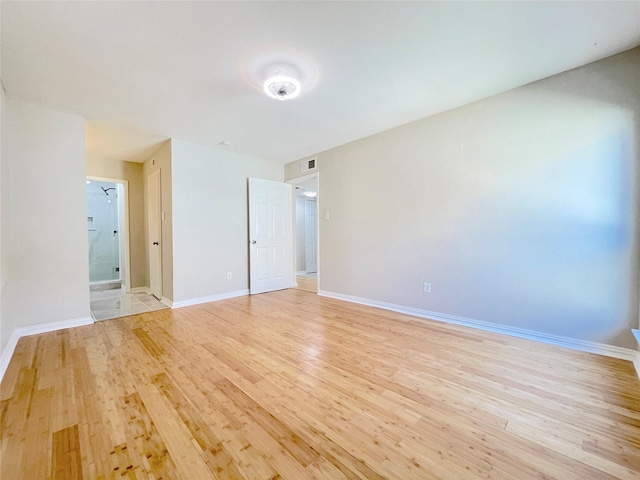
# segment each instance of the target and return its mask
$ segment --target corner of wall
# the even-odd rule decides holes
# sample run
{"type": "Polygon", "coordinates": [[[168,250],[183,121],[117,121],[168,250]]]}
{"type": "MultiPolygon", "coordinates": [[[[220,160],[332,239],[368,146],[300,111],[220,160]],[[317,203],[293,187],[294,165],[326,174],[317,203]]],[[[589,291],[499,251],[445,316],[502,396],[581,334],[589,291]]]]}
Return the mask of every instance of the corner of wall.
{"type": "Polygon", "coordinates": [[[14,326],[9,322],[7,317],[4,312],[4,304],[3,299],[4,289],[6,282],[6,270],[3,265],[7,243],[4,238],[8,230],[5,225],[8,219],[6,210],[8,207],[7,189],[5,185],[8,180],[6,169],[8,154],[8,150],[6,120],[6,93],[4,87],[0,79],[0,122],[3,127],[1,131],[0,142],[0,379],[1,379],[8,364],[7,357],[10,358],[15,347],[11,347],[15,331],[14,326]]]}

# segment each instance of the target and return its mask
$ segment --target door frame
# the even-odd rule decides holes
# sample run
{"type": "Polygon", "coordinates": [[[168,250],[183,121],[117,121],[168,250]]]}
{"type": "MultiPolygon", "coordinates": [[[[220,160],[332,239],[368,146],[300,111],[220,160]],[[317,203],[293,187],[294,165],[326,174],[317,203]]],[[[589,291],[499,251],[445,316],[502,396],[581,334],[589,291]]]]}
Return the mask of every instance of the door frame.
{"type": "Polygon", "coordinates": [[[145,199],[146,211],[145,211],[147,223],[146,229],[147,233],[147,257],[149,280],[148,285],[149,293],[160,300],[164,299],[164,286],[163,249],[163,225],[162,218],[163,214],[162,197],[162,169],[157,169],[148,173],[146,177],[146,197],[145,199]],[[151,277],[151,268],[153,249],[152,250],[151,213],[152,206],[151,193],[151,177],[157,175],[158,194],[157,203],[158,216],[156,220],[158,223],[158,238],[160,253],[159,276],[160,296],[158,297],[153,291],[151,277]]]}
{"type": "MultiPolygon", "coordinates": [[[[317,292],[320,292],[320,279],[321,275],[320,260],[320,241],[321,243],[320,226],[321,197],[320,192],[320,172],[313,173],[287,180],[284,182],[294,186],[299,185],[315,178],[316,180],[317,194],[315,198],[316,202],[316,264],[317,270],[316,274],[317,284],[317,292]]],[[[295,194],[292,203],[292,266],[293,284],[297,287],[296,268],[296,250],[297,244],[296,240],[297,226],[295,211],[296,207],[295,194]]]]}
{"type": "Polygon", "coordinates": [[[124,206],[122,214],[124,217],[117,222],[124,226],[124,232],[121,232],[120,239],[123,245],[124,257],[119,259],[121,270],[124,265],[124,279],[121,274],[122,287],[126,293],[130,293],[131,289],[130,245],[129,218],[129,183],[127,180],[96,176],[87,174],[86,179],[92,181],[101,181],[123,185],[123,202],[124,206]]]}
{"type": "Polygon", "coordinates": [[[317,273],[317,248],[316,246],[315,259],[315,269],[313,272],[309,272],[309,262],[307,261],[308,257],[309,247],[309,239],[307,226],[308,214],[308,206],[313,203],[315,211],[315,226],[314,245],[317,245],[318,234],[317,229],[318,218],[317,201],[317,196],[315,197],[305,197],[304,199],[305,213],[304,217],[305,225],[305,273],[317,273]]]}

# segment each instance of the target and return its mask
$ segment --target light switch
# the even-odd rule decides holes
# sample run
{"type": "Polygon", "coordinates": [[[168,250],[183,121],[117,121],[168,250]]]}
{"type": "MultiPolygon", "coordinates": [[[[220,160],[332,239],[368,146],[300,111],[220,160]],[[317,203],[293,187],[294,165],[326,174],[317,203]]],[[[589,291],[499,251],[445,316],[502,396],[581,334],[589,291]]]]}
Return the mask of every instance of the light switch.
{"type": "Polygon", "coordinates": [[[328,211],[327,211],[325,212],[324,213],[324,220],[327,221],[330,219],[330,215],[328,211]]]}

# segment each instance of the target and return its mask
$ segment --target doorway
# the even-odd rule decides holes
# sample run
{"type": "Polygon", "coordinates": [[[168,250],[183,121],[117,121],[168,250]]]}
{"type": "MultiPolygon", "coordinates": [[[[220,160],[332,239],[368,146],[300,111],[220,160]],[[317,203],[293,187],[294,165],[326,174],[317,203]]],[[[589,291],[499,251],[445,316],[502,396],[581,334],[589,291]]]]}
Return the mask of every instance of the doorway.
{"type": "Polygon", "coordinates": [[[318,256],[319,252],[318,245],[318,230],[319,174],[313,174],[287,181],[294,186],[295,207],[294,226],[294,270],[297,285],[293,288],[314,293],[318,292],[318,256]]]}
{"type": "Polygon", "coordinates": [[[87,223],[89,250],[90,292],[90,309],[92,317],[96,320],[105,320],[167,308],[168,307],[151,295],[145,288],[143,292],[139,287],[132,292],[131,273],[129,217],[129,182],[125,180],[90,176],[86,180],[87,202],[87,223]]]}
{"type": "Polygon", "coordinates": [[[128,249],[128,237],[126,217],[126,191],[124,183],[114,180],[91,177],[86,180],[87,206],[87,221],[89,256],[90,286],[95,287],[102,285],[105,289],[112,288],[128,288],[129,284],[128,249]]]}

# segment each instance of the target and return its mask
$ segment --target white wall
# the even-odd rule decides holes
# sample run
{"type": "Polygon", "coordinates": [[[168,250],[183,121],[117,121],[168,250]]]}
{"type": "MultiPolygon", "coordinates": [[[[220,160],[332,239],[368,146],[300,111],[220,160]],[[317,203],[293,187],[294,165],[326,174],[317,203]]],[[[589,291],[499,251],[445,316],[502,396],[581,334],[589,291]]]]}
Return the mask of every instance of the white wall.
{"type": "Polygon", "coordinates": [[[6,346],[7,339],[16,328],[90,317],[88,281],[89,283],[85,181],[84,119],[78,116],[61,113],[10,99],[6,102],[2,127],[7,143],[2,156],[3,177],[2,198],[2,347],[6,346]]]}
{"type": "Polygon", "coordinates": [[[179,140],[171,139],[173,206],[173,254],[174,302],[182,302],[200,298],[248,290],[248,217],[247,178],[253,177],[282,182],[284,173],[283,165],[231,152],[219,147],[208,147],[179,140]],[[227,281],[226,272],[232,272],[233,278],[227,281]]]}
{"type": "Polygon", "coordinates": [[[3,315],[5,290],[7,279],[7,273],[4,265],[5,251],[7,243],[5,237],[8,233],[8,213],[7,209],[8,205],[8,177],[7,173],[8,165],[8,136],[6,127],[8,118],[6,104],[7,100],[4,92],[4,88],[0,85],[0,359],[2,358],[8,343],[11,334],[15,329],[14,322],[8,317],[3,315]]]}
{"type": "MultiPolygon", "coordinates": [[[[638,325],[638,242],[639,232],[638,197],[640,162],[640,47],[631,51],[496,96],[317,154],[321,173],[322,212],[330,211],[330,221],[320,220],[321,290],[466,318],[623,347],[635,347],[630,329],[638,325]],[[431,282],[432,294],[423,294],[423,282],[431,282]]],[[[300,175],[298,161],[286,166],[286,179],[300,175]]]]}

